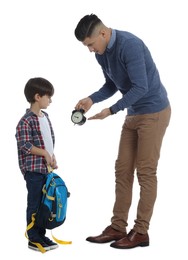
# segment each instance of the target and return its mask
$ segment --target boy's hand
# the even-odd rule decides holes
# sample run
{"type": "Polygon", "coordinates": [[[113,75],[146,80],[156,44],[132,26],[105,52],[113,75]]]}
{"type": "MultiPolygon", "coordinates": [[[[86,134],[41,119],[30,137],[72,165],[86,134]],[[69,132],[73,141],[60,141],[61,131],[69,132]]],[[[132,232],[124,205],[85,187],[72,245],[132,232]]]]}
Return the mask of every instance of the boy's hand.
{"type": "Polygon", "coordinates": [[[48,151],[45,150],[45,155],[44,156],[47,163],[47,165],[51,165],[52,162],[52,158],[48,152],[48,151]]]}
{"type": "Polygon", "coordinates": [[[54,154],[52,157],[52,160],[50,165],[53,169],[57,169],[58,168],[57,163],[55,156],[54,154]]]}

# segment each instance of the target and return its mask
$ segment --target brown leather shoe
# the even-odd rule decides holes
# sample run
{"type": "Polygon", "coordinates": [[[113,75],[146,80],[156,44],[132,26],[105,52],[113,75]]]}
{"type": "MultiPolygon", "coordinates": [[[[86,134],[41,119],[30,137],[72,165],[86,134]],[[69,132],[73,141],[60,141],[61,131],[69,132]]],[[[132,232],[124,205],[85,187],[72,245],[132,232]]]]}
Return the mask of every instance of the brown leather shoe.
{"type": "Polygon", "coordinates": [[[149,238],[148,233],[144,234],[142,234],[138,233],[133,230],[131,230],[126,237],[119,240],[109,245],[112,247],[122,249],[126,249],[133,248],[139,246],[143,247],[145,246],[149,246],[149,238]]]}
{"type": "Polygon", "coordinates": [[[88,240],[86,241],[97,243],[105,243],[110,242],[114,240],[118,240],[126,236],[126,232],[124,232],[118,231],[114,229],[110,226],[109,226],[102,232],[103,233],[97,236],[91,236],[85,239],[88,240]]]}

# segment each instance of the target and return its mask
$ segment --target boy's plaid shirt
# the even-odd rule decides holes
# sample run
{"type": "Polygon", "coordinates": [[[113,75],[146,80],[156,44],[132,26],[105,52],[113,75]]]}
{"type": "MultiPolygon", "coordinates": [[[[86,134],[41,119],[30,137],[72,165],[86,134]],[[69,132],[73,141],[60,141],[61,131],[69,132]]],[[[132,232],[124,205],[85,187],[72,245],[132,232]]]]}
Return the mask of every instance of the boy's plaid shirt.
{"type": "MultiPolygon", "coordinates": [[[[28,109],[27,109],[25,114],[20,120],[16,128],[16,134],[15,136],[17,141],[18,157],[19,165],[20,169],[24,176],[27,171],[28,171],[44,173],[48,173],[47,165],[44,157],[31,154],[31,149],[33,145],[39,148],[45,149],[44,143],[40,129],[39,121],[37,115],[28,109]]],[[[43,111],[42,112],[44,113],[48,120],[50,127],[52,136],[53,144],[55,144],[55,138],[53,128],[47,113],[43,111]]]]}

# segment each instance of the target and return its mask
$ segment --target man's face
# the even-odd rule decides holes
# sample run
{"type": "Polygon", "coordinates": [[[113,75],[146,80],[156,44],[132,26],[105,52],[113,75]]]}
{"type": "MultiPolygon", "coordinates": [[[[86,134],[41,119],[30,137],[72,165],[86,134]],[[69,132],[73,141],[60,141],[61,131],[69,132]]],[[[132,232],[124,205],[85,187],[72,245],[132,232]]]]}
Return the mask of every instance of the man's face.
{"type": "Polygon", "coordinates": [[[99,32],[98,35],[93,36],[89,37],[88,37],[82,42],[84,46],[87,46],[90,52],[92,52],[96,53],[100,55],[102,55],[106,49],[107,45],[108,44],[106,39],[105,32],[99,32]]]}

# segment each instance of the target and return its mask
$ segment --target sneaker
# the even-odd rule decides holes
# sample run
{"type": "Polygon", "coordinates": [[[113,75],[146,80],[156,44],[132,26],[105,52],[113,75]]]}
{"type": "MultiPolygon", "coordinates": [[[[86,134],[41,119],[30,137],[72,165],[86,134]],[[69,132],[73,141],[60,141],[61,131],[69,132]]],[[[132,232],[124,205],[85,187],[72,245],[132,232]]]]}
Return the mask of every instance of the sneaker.
{"type": "Polygon", "coordinates": [[[50,248],[50,249],[54,249],[58,248],[58,244],[49,239],[48,237],[44,236],[43,235],[42,239],[46,245],[47,244],[50,248]]]}
{"type": "MultiPolygon", "coordinates": [[[[41,250],[37,247],[38,246],[29,241],[28,244],[28,248],[29,248],[36,251],[40,251],[41,250]]],[[[41,246],[47,251],[51,249],[49,245],[42,241],[43,242],[39,241],[41,242],[37,242],[40,243],[41,246]]]]}

